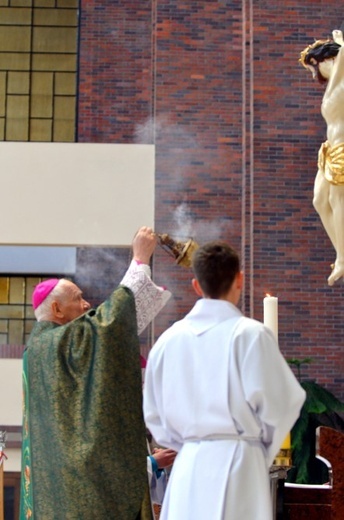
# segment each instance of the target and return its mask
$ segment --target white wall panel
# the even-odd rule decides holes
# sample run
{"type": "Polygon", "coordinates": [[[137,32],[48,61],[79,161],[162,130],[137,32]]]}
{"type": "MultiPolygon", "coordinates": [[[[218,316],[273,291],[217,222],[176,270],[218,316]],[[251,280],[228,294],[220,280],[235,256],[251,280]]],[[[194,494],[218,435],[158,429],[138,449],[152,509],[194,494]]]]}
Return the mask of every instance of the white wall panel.
{"type": "Polygon", "coordinates": [[[22,359],[0,359],[0,425],[22,426],[22,359]]]}
{"type": "Polygon", "coordinates": [[[101,246],[129,246],[137,229],[143,225],[154,226],[154,189],[155,149],[154,145],[109,144],[87,143],[44,143],[0,142],[1,165],[0,170],[1,185],[0,222],[0,245],[101,246]]]}

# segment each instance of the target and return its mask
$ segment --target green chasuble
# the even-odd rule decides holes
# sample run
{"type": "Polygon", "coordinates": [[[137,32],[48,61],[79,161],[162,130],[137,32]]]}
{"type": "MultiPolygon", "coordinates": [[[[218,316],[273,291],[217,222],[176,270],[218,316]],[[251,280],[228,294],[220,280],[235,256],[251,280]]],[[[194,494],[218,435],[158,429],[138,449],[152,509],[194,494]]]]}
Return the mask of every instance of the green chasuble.
{"type": "Polygon", "coordinates": [[[24,405],[21,498],[20,520],[124,520],[151,519],[147,472],[147,448],[142,409],[142,387],[134,296],[128,287],[119,287],[106,302],[66,325],[60,326],[50,322],[40,322],[35,325],[24,354],[24,405]]]}

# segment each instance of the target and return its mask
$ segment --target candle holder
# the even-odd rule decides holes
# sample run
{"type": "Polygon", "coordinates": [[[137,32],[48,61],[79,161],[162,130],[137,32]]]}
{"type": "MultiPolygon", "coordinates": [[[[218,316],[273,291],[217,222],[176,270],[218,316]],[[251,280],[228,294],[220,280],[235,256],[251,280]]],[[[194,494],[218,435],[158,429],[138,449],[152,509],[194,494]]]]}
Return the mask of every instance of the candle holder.
{"type": "Polygon", "coordinates": [[[274,460],[273,464],[274,466],[283,467],[291,467],[292,465],[291,439],[290,433],[288,433],[281,447],[274,460]]]}
{"type": "Polygon", "coordinates": [[[289,449],[283,449],[281,448],[275,458],[273,462],[273,466],[288,468],[292,466],[291,450],[289,449]]]}
{"type": "Polygon", "coordinates": [[[192,256],[194,252],[198,249],[199,245],[190,237],[186,242],[175,241],[170,235],[166,234],[157,234],[158,240],[159,245],[168,253],[175,258],[177,264],[187,268],[191,267],[192,261],[192,256]]]}

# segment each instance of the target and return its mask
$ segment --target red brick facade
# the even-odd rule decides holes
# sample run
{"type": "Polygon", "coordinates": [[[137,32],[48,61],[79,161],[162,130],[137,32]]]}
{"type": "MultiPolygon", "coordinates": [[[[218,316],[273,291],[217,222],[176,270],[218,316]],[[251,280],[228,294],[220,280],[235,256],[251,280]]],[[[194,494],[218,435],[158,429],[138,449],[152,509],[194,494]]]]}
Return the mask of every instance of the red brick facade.
{"type": "MultiPolygon", "coordinates": [[[[326,284],[331,264],[334,260],[334,251],[312,205],[312,195],[318,149],[325,136],[326,128],[319,111],[324,89],[298,64],[299,52],[315,39],[326,37],[340,25],[338,2],[291,1],[277,2],[237,0],[147,1],[81,0],[80,69],[78,120],[78,140],[86,142],[156,143],[156,230],[178,236],[192,236],[200,242],[219,237],[228,240],[241,252],[246,279],[241,309],[250,316],[262,321],[264,296],[267,291],[279,297],[279,336],[281,351],[288,357],[313,357],[313,363],[304,369],[305,376],[323,384],[339,398],[344,399],[343,333],[344,283],[338,282],[332,289],[326,284]]],[[[179,267],[162,251],[158,250],[153,261],[156,281],[172,287],[174,299],[156,321],[154,335],[186,312],[195,300],[190,287],[191,273],[179,267]]]]}

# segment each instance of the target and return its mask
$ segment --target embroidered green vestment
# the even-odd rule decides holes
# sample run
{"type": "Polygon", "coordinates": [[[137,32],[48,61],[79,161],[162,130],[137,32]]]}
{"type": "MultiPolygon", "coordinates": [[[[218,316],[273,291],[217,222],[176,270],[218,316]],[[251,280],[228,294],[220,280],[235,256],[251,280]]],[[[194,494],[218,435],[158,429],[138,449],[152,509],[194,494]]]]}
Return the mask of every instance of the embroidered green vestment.
{"type": "Polygon", "coordinates": [[[136,520],[141,512],[141,519],[151,519],[147,474],[147,449],[142,409],[142,388],[134,295],[128,288],[119,287],[106,302],[66,325],[60,326],[50,322],[40,322],[35,325],[24,354],[24,378],[23,463],[22,472],[20,520],[136,520]]]}

